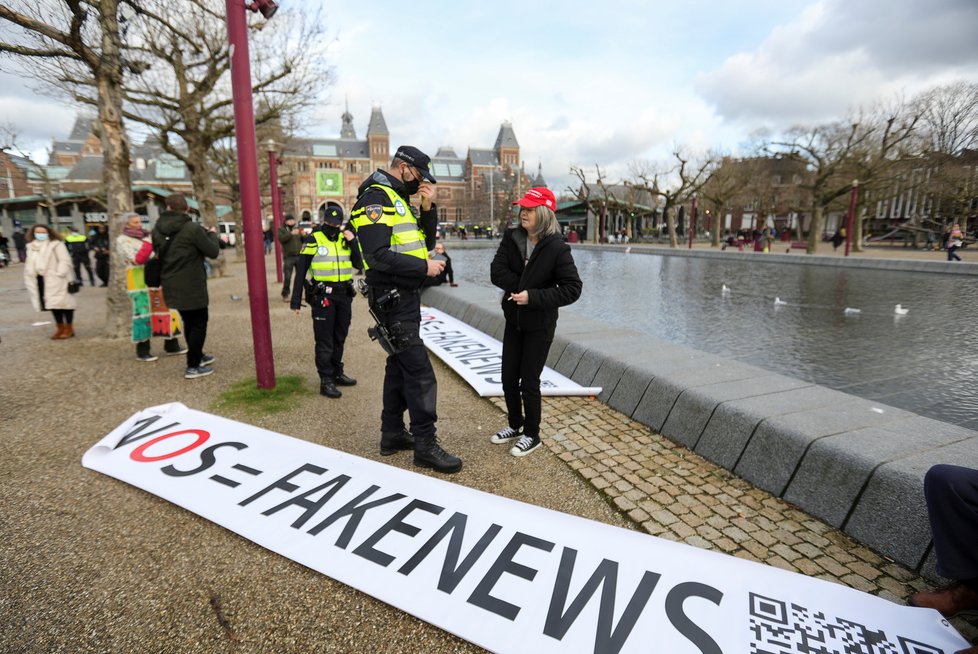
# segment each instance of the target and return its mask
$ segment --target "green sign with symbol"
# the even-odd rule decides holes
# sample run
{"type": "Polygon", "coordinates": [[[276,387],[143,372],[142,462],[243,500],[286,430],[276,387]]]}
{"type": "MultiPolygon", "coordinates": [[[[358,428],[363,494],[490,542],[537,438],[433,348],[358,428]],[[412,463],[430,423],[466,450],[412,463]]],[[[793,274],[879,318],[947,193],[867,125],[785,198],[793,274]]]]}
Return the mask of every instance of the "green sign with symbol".
{"type": "Polygon", "coordinates": [[[316,173],[316,191],[318,196],[343,196],[343,173],[339,170],[318,170],[316,173]]]}

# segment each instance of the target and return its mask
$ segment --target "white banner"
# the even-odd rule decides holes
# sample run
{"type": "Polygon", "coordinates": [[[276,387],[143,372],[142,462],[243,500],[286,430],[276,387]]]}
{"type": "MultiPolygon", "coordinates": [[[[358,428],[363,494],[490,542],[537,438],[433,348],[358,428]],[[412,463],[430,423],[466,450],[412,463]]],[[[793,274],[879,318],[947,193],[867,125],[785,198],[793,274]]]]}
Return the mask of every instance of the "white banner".
{"type": "Polygon", "coordinates": [[[84,455],[83,465],[158,495],[263,546],[492,651],[520,653],[803,654],[950,654],[968,645],[936,611],[905,607],[846,587],[488,494],[170,403],[132,416],[84,455]]]}
{"type": "MultiPolygon", "coordinates": [[[[501,383],[501,342],[457,319],[435,308],[422,307],[420,332],[425,345],[475,389],[481,397],[500,397],[504,395],[501,383]]],[[[542,396],[596,396],[602,391],[602,387],[583,387],[546,366],[541,375],[540,390],[542,396]]]]}

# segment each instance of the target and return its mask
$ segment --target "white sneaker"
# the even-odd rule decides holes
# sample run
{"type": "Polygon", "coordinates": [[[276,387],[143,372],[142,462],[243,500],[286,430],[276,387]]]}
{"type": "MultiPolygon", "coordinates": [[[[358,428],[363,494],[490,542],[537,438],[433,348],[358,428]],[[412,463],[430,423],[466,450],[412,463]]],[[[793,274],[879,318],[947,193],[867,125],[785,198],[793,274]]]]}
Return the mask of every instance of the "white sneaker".
{"type": "Polygon", "coordinates": [[[510,451],[511,456],[522,457],[527,455],[540,446],[541,440],[537,437],[531,437],[527,435],[522,435],[510,451]]]}
{"type": "Polygon", "coordinates": [[[522,428],[515,430],[508,426],[490,437],[490,442],[494,444],[504,444],[513,442],[522,436],[522,428]]]}

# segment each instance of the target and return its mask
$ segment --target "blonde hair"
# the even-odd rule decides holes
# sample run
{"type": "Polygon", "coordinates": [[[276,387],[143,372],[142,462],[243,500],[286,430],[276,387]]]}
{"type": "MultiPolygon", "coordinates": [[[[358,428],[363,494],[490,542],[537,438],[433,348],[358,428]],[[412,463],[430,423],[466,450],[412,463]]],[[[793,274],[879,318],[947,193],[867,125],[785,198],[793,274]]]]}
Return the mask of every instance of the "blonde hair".
{"type": "Polygon", "coordinates": [[[549,235],[561,233],[561,228],[553,210],[545,206],[541,205],[533,208],[537,219],[535,229],[529,235],[532,241],[539,241],[549,235]]]}

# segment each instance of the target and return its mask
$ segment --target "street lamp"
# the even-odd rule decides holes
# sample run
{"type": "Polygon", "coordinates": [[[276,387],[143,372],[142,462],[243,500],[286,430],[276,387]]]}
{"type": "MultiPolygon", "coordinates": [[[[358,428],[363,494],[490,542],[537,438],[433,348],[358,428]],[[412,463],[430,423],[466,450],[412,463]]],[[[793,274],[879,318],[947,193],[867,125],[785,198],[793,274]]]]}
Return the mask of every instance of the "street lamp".
{"type": "Polygon", "coordinates": [[[277,4],[271,0],[257,0],[249,5],[243,0],[225,0],[231,65],[231,78],[240,189],[246,265],[257,382],[259,389],[275,388],[275,380],[264,256],[254,111],[252,98],[246,10],[260,11],[267,20],[277,11],[277,4]]]}
{"type": "Polygon", "coordinates": [[[277,170],[278,160],[275,149],[275,141],[270,138],[267,142],[270,180],[270,193],[272,201],[273,221],[272,231],[275,250],[276,272],[276,278],[279,283],[283,282],[283,266],[281,241],[277,238],[278,231],[282,224],[282,210],[281,195],[278,184],[278,175],[277,170]]]}

